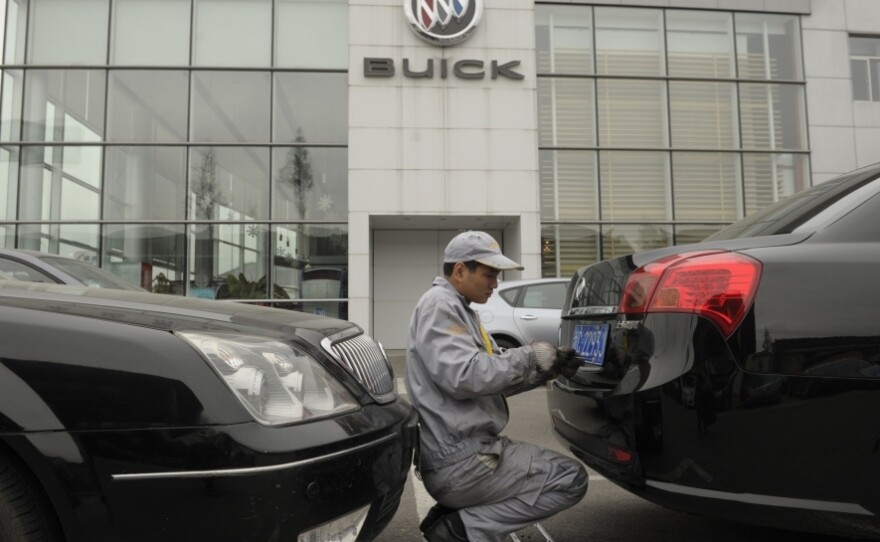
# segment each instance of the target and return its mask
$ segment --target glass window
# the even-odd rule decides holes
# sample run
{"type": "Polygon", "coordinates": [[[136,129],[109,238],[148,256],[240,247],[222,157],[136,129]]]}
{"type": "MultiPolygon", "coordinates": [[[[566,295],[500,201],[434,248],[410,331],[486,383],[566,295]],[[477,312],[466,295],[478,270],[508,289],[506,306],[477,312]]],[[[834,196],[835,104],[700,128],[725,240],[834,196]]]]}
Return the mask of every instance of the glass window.
{"type": "Polygon", "coordinates": [[[669,81],[670,103],[670,119],[672,134],[672,143],[673,147],[730,149],[738,146],[737,99],[734,83],[690,82],[677,81],[669,81]]]}
{"type": "Polygon", "coordinates": [[[800,36],[799,15],[777,15],[739,12],[735,14],[736,32],[736,47],[738,59],[738,74],[740,78],[759,79],[778,79],[799,80],[803,79],[802,58],[800,46],[800,36]]]}
{"type": "Polygon", "coordinates": [[[602,259],[614,258],[637,252],[666,247],[672,245],[672,234],[670,226],[657,224],[646,224],[638,225],[627,224],[623,225],[602,225],[602,259]]]}
{"type": "Polygon", "coordinates": [[[108,91],[108,109],[107,140],[113,142],[185,142],[187,131],[187,112],[189,84],[189,77],[186,71],[136,70],[115,70],[110,72],[108,91]]]}
{"type": "Polygon", "coordinates": [[[671,220],[670,188],[668,154],[663,152],[603,151],[599,155],[600,186],[602,219],[607,220],[671,220]]]}
{"type": "Polygon", "coordinates": [[[5,147],[0,147],[0,221],[10,221],[16,219],[16,209],[18,180],[19,160],[19,151],[18,147],[5,147]]]}
{"type": "Polygon", "coordinates": [[[99,250],[98,252],[99,230],[98,224],[28,224],[18,226],[18,247],[75,259],[94,265],[98,264],[99,250]]]}
{"type": "Polygon", "coordinates": [[[202,66],[269,67],[271,60],[271,0],[195,0],[195,29],[193,59],[193,65],[202,66]]]}
{"type": "Polygon", "coordinates": [[[22,70],[2,70],[2,109],[0,109],[0,140],[5,141],[19,141],[21,138],[21,119],[22,111],[23,81],[24,76],[22,70]]]}
{"type": "Polygon", "coordinates": [[[652,9],[597,7],[595,11],[596,43],[596,72],[600,74],[633,75],[663,75],[665,71],[663,41],[663,11],[658,9],[652,9]]]}
{"type": "Polygon", "coordinates": [[[618,147],[668,147],[666,83],[662,81],[626,80],[597,80],[599,132],[600,145],[618,147]]]}
{"type": "Polygon", "coordinates": [[[348,206],[348,175],[347,148],[290,147],[273,149],[273,187],[273,219],[284,221],[317,220],[347,220],[348,206]]]}
{"type": "Polygon", "coordinates": [[[804,87],[800,85],[786,84],[741,83],[739,87],[742,145],[746,149],[766,149],[771,150],[780,149],[803,150],[808,149],[805,109],[804,87]]]}
{"type": "Polygon", "coordinates": [[[269,190],[269,148],[245,147],[198,147],[190,150],[189,181],[189,219],[202,220],[234,221],[245,220],[268,220],[269,190]]]}
{"type": "Polygon", "coordinates": [[[853,94],[853,99],[864,101],[880,101],[880,38],[872,37],[858,37],[850,36],[849,41],[853,94]]]}
{"type": "Polygon", "coordinates": [[[557,309],[561,309],[563,305],[567,284],[560,282],[527,286],[521,307],[528,308],[557,309]]]}
{"type": "Polygon", "coordinates": [[[107,148],[106,155],[104,202],[104,215],[107,220],[183,220],[185,216],[186,187],[186,149],[182,147],[158,147],[142,146],[134,147],[112,146],[107,148]]]}
{"type": "Polygon", "coordinates": [[[184,66],[189,65],[191,0],[151,0],[147,2],[140,0],[114,0],[112,32],[111,63],[118,65],[149,65],[184,66]]]}
{"type": "Polygon", "coordinates": [[[185,230],[183,225],[173,224],[152,224],[150,225],[105,225],[103,235],[103,267],[114,274],[155,293],[185,295],[185,230]]]}
{"type": "Polygon", "coordinates": [[[194,224],[189,226],[189,281],[187,295],[194,297],[213,299],[268,299],[267,276],[267,267],[269,252],[269,230],[266,226],[258,224],[194,224]]]}
{"type": "Polygon", "coordinates": [[[275,10],[276,24],[275,36],[276,46],[275,67],[302,68],[347,69],[349,60],[348,39],[348,2],[344,0],[276,0],[275,10]]]}
{"type": "Polygon", "coordinates": [[[343,300],[348,297],[348,234],[346,225],[333,225],[280,224],[273,227],[274,276],[275,280],[274,299],[289,299],[294,301],[276,304],[305,312],[347,319],[347,304],[343,300]]]}
{"type": "Polygon", "coordinates": [[[675,237],[674,244],[679,245],[697,243],[702,241],[711,235],[722,229],[723,225],[696,225],[688,224],[686,225],[676,225],[674,229],[675,231],[675,237]]]}
{"type": "Polygon", "coordinates": [[[542,217],[546,220],[599,220],[596,151],[562,151],[540,150],[539,157],[542,217]]]}
{"type": "Polygon", "coordinates": [[[21,262],[0,256],[0,279],[25,281],[26,282],[51,283],[57,282],[47,274],[21,262]]]}
{"type": "Polygon", "coordinates": [[[537,73],[573,74],[593,74],[592,35],[591,10],[586,8],[552,5],[535,5],[537,61],[537,73]]]}
{"type": "Polygon", "coordinates": [[[576,225],[544,224],[542,228],[541,249],[542,277],[570,277],[576,271],[583,266],[600,260],[600,240],[599,225],[576,225]]]}
{"type": "Polygon", "coordinates": [[[693,77],[726,78],[733,77],[735,73],[733,49],[733,20],[730,13],[703,11],[669,10],[666,12],[668,68],[670,76],[693,77]]]}
{"type": "Polygon", "coordinates": [[[304,143],[343,144],[347,143],[348,127],[348,76],[344,73],[276,73],[275,78],[273,100],[274,104],[273,141],[279,143],[304,143]]]}
{"type": "Polygon", "coordinates": [[[24,141],[75,142],[101,142],[104,131],[104,105],[106,72],[102,70],[28,70],[26,78],[27,93],[24,104],[24,141]]]}
{"type": "Polygon", "coordinates": [[[547,78],[542,76],[538,81],[538,113],[540,142],[540,146],[561,146],[582,147],[595,146],[595,105],[592,79],[547,78]]]}
{"type": "Polygon", "coordinates": [[[96,220],[100,218],[100,188],[102,147],[55,146],[57,147],[22,147],[22,160],[19,196],[19,217],[24,220],[96,220]]]}
{"type": "Polygon", "coordinates": [[[270,101],[270,75],[265,72],[229,72],[197,71],[192,74],[192,107],[191,140],[195,142],[267,142],[269,137],[270,101]]]}
{"type": "Polygon", "coordinates": [[[6,64],[25,64],[25,41],[27,25],[27,19],[29,0],[7,0],[7,10],[5,24],[6,35],[5,38],[5,54],[4,58],[6,64]]]}
{"type": "Polygon", "coordinates": [[[31,17],[28,52],[31,64],[84,65],[105,65],[107,60],[109,0],[41,0],[31,3],[31,17]]]}
{"type": "Polygon", "coordinates": [[[742,214],[740,162],[739,155],[735,153],[692,153],[678,152],[673,154],[672,159],[674,206],[674,215],[676,220],[688,220],[712,222],[734,222],[744,215],[742,214]]]}
{"type": "Polygon", "coordinates": [[[811,177],[808,156],[799,154],[768,154],[745,153],[743,157],[743,176],[745,200],[745,215],[751,214],[786,197],[806,189],[810,184],[811,177]]]}

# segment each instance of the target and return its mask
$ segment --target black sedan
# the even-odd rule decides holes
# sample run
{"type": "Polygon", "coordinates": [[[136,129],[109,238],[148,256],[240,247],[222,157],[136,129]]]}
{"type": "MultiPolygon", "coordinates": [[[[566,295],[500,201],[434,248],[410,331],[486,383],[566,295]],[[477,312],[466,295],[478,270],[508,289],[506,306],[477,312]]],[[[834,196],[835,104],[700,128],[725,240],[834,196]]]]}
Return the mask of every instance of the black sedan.
{"type": "Polygon", "coordinates": [[[667,248],[604,261],[579,269],[570,282],[562,315],[561,340],[579,351],[585,363],[573,378],[554,381],[547,395],[555,434],[587,465],[635,494],[671,508],[759,524],[812,532],[880,538],[880,224],[880,163],[818,185],[728,227],[699,244],[667,248]]]}
{"type": "Polygon", "coordinates": [[[350,322],[281,310],[116,290],[0,281],[0,540],[12,542],[226,541],[371,540],[388,524],[397,509],[412,460],[417,420],[411,406],[395,394],[392,373],[382,347],[350,322]]]}

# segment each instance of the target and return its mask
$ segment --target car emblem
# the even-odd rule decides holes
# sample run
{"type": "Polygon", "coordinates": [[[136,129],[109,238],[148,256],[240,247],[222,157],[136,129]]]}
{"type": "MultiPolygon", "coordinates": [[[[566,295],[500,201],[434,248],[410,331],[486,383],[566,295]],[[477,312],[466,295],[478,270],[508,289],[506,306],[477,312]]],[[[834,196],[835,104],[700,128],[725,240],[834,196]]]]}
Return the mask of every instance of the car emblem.
{"type": "Polygon", "coordinates": [[[405,13],[412,29],[421,38],[435,45],[445,46],[458,44],[468,38],[475,29],[482,15],[482,0],[404,0],[405,13]]]}

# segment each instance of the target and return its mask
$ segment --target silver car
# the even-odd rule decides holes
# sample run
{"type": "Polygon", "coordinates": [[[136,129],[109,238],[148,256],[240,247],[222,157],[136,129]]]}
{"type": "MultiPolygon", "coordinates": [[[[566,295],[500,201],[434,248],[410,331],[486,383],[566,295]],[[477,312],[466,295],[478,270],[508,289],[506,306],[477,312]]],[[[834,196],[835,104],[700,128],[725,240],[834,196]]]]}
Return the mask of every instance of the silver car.
{"type": "Polygon", "coordinates": [[[143,289],[107,271],[85,261],[30,250],[12,249],[0,249],[0,279],[9,279],[30,282],[53,283],[135,291],[144,291],[143,289]]]}
{"type": "Polygon", "coordinates": [[[564,278],[546,278],[517,280],[500,283],[488,301],[484,304],[472,303],[471,307],[479,313],[482,324],[500,347],[505,348],[517,347],[535,341],[545,341],[557,346],[561,310],[569,280],[564,278]]]}

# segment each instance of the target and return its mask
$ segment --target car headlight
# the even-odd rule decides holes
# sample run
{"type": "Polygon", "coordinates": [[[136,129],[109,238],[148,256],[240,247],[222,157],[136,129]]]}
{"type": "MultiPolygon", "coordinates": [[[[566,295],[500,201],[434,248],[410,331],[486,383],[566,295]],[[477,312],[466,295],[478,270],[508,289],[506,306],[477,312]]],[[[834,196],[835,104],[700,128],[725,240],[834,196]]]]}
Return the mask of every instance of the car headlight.
{"type": "Polygon", "coordinates": [[[361,408],[354,397],[309,355],[285,343],[258,336],[230,336],[222,334],[195,332],[176,332],[206,357],[212,366],[258,422],[268,425],[280,425],[312,420],[355,410],[361,408]]]}

